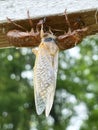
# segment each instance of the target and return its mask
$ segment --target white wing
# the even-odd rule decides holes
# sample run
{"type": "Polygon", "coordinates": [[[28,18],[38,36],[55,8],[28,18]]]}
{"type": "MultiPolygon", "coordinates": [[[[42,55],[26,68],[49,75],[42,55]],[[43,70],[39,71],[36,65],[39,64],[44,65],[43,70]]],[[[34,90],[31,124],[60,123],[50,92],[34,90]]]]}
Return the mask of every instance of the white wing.
{"type": "Polygon", "coordinates": [[[57,51],[54,56],[55,57],[52,57],[53,64],[52,62],[53,66],[52,64],[53,74],[54,79],[53,80],[53,84],[51,83],[48,89],[48,93],[46,94],[48,94],[46,104],[46,111],[45,112],[46,116],[48,116],[51,110],[53,103],[54,97],[56,86],[57,73],[58,67],[58,51],[57,51]]]}
{"type": "Polygon", "coordinates": [[[58,66],[58,48],[56,48],[56,50],[54,54],[55,55],[51,55],[49,48],[47,48],[46,44],[42,43],[41,43],[39,47],[38,52],[36,54],[36,58],[34,70],[34,88],[35,100],[36,110],[38,115],[40,115],[45,109],[45,113],[47,117],[48,116],[50,112],[53,102],[54,96],[56,85],[57,70],[58,66]]]}

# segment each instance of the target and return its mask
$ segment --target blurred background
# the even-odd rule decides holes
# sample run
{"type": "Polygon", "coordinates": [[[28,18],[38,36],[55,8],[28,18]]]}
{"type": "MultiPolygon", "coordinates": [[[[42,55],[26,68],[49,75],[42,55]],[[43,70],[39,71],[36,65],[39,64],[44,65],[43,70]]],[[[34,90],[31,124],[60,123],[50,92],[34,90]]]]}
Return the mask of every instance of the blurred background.
{"type": "MultiPolygon", "coordinates": [[[[32,52],[31,48],[25,48],[21,49],[15,48],[0,49],[0,130],[98,130],[98,35],[94,35],[96,36],[91,36],[84,39],[82,43],[72,49],[60,52],[59,55],[59,64],[56,90],[54,102],[50,115],[47,119],[44,113],[41,115],[39,117],[36,113],[34,100],[33,77],[33,68],[35,60],[35,56],[32,52]]],[[[77,5],[77,0],[72,1],[65,0],[69,4],[63,6],[63,9],[61,4],[57,3],[57,6],[55,6],[56,0],[51,2],[45,7],[44,4],[45,0],[23,0],[25,1],[17,0],[0,0],[0,20],[5,20],[7,15],[10,18],[22,18],[27,17],[26,11],[29,9],[32,14],[39,16],[38,10],[40,13],[40,15],[43,15],[43,10],[45,15],[50,14],[55,12],[58,13],[58,9],[60,9],[59,12],[63,12],[65,8],[69,7],[68,11],[73,10],[72,5],[73,4],[77,5]],[[39,3],[42,4],[42,8],[39,9],[39,3]],[[43,7],[48,10],[44,12],[43,7]],[[36,4],[37,6],[35,11],[34,9],[36,4]],[[51,12],[50,7],[53,7],[51,12]]],[[[87,9],[88,8],[95,5],[91,4],[86,5],[84,0],[82,7],[87,9]]],[[[77,7],[73,9],[79,9],[79,3],[77,7]]],[[[94,2],[98,3],[98,1],[94,0],[94,2]]],[[[93,0],[89,0],[90,3],[93,0]]]]}
{"type": "Polygon", "coordinates": [[[33,69],[35,57],[32,53],[32,50],[27,48],[21,49],[14,48],[6,49],[0,49],[0,130],[61,130],[97,130],[98,128],[98,34],[84,39],[82,43],[76,47],[72,49],[65,51],[59,53],[59,65],[57,83],[55,98],[53,107],[49,117],[47,119],[44,114],[37,116],[35,108],[34,98],[33,79],[33,69]]]}

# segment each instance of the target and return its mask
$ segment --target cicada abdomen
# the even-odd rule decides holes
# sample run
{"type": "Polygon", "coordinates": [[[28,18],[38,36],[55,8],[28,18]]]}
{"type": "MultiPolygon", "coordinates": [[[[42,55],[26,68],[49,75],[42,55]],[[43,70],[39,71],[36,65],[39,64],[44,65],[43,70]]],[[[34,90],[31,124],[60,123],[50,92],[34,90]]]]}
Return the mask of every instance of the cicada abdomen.
{"type": "Polygon", "coordinates": [[[42,38],[41,42],[38,48],[38,50],[34,50],[33,48],[33,51],[36,56],[35,64],[34,69],[34,88],[35,102],[37,114],[40,115],[45,109],[45,115],[48,116],[51,110],[53,103],[54,97],[56,86],[57,73],[58,67],[58,54],[59,50],[57,45],[56,44],[55,36],[52,34],[46,33],[48,34],[43,35],[42,38]]]}

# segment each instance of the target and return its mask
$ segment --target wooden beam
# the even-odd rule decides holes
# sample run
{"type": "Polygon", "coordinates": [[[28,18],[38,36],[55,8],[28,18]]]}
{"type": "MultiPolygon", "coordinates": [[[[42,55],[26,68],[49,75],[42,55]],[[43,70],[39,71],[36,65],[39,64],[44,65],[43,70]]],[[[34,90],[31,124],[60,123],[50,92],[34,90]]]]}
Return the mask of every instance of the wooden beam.
{"type": "MultiPolygon", "coordinates": [[[[79,29],[79,28],[82,29],[80,28],[88,27],[87,33],[84,34],[84,37],[86,37],[86,36],[98,33],[98,16],[97,9],[92,9],[94,10],[85,10],[78,12],[68,13],[68,17],[71,25],[72,30],[79,29]]],[[[65,23],[65,19],[64,14],[60,14],[52,16],[47,16],[46,19],[46,23],[44,23],[48,26],[49,26],[53,29],[54,34],[58,36],[63,34],[65,32],[63,31],[68,31],[68,27],[66,21],[65,23]],[[55,29],[59,30],[63,30],[61,31],[54,31],[56,30],[55,29]]],[[[23,30],[11,23],[6,22],[8,21],[3,22],[5,21],[0,21],[0,48],[6,47],[17,46],[15,47],[26,47],[22,46],[19,46],[18,42],[16,45],[15,45],[12,43],[8,41],[7,35],[8,31],[15,29],[23,31],[25,30],[23,30]]],[[[20,25],[24,27],[28,31],[32,30],[31,29],[31,25],[30,27],[29,20],[27,19],[23,19],[25,20],[19,20],[13,21],[20,25]]],[[[40,19],[43,19],[43,17],[39,17],[41,18],[36,18],[32,19],[33,25],[34,29],[37,23],[38,23],[40,19]]],[[[26,45],[27,48],[28,47],[30,47],[30,46],[30,45],[26,45]]],[[[31,47],[34,46],[32,44],[31,47]]]]}

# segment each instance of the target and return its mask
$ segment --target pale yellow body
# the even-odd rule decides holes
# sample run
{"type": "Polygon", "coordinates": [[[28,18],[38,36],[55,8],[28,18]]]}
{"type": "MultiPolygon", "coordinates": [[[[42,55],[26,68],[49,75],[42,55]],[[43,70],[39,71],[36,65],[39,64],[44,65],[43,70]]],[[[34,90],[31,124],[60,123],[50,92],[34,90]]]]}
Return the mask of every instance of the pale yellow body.
{"type": "Polygon", "coordinates": [[[38,50],[33,50],[34,54],[35,52],[36,57],[34,69],[34,88],[35,100],[36,110],[38,115],[40,115],[45,109],[45,113],[47,117],[48,116],[52,107],[53,103],[55,90],[56,86],[56,82],[58,66],[58,54],[59,50],[58,47],[54,41],[44,42],[44,39],[50,37],[48,38],[55,37],[51,34],[49,34],[45,37],[43,37],[41,42],[38,48],[38,50]]]}

